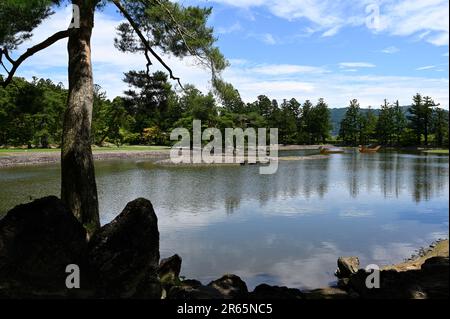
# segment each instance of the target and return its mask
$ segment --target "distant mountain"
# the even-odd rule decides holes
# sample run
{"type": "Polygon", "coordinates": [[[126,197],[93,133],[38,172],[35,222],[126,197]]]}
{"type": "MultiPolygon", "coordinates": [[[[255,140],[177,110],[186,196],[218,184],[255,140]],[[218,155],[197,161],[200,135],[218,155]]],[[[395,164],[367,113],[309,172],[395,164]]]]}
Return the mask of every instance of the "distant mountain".
{"type": "MultiPolygon", "coordinates": [[[[340,128],[340,124],[344,117],[347,110],[347,108],[334,108],[330,109],[331,116],[331,120],[333,127],[331,134],[333,136],[337,136],[339,133],[340,128]]],[[[402,106],[403,111],[404,110],[405,114],[409,114],[408,110],[411,106],[402,106]]],[[[369,110],[368,108],[361,108],[361,113],[366,114],[369,110]]],[[[374,114],[378,116],[380,109],[371,109],[374,113],[374,114]]]]}

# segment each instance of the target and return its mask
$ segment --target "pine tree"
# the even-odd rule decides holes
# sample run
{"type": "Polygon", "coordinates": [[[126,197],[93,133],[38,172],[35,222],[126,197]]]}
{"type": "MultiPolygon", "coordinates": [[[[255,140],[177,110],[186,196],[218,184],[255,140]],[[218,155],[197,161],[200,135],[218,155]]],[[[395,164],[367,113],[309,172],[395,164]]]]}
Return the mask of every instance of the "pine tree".
{"type": "Polygon", "coordinates": [[[362,127],[361,132],[360,143],[365,145],[370,143],[370,140],[376,136],[376,132],[378,119],[375,115],[370,106],[369,109],[365,115],[361,115],[362,119],[361,118],[362,127]]]}
{"type": "Polygon", "coordinates": [[[433,130],[435,135],[436,143],[438,147],[441,147],[445,145],[448,147],[449,120],[449,117],[448,112],[441,108],[436,108],[436,109],[433,115],[433,130]]]}
{"type": "Polygon", "coordinates": [[[348,107],[344,118],[341,123],[341,126],[339,134],[340,138],[342,138],[345,144],[350,145],[357,145],[360,138],[361,125],[361,121],[360,106],[357,100],[353,98],[350,102],[349,108],[348,107]]]}
{"type": "Polygon", "coordinates": [[[313,125],[314,121],[312,111],[313,113],[313,105],[310,100],[306,100],[303,105],[302,108],[299,123],[300,121],[300,126],[298,129],[299,139],[301,143],[307,144],[311,144],[312,140],[311,132],[313,131],[313,125]]]}
{"type": "MultiPolygon", "coordinates": [[[[104,1],[96,0],[72,0],[71,4],[78,6],[79,16],[73,26],[56,33],[40,43],[30,48],[16,59],[11,58],[10,51],[16,49],[19,44],[31,36],[31,31],[52,14],[52,5],[59,5],[59,0],[1,0],[0,5],[0,63],[8,62],[10,66],[5,78],[0,77],[0,84],[4,87],[12,82],[15,73],[22,63],[34,54],[47,48],[59,41],[67,39],[69,85],[66,111],[64,117],[61,159],[61,197],[67,206],[86,228],[91,233],[100,227],[97,190],[91,144],[91,128],[94,98],[93,67],[91,61],[91,38],[97,9],[104,5],[104,1]]],[[[158,48],[179,58],[194,56],[201,64],[206,66],[211,70],[213,81],[219,77],[219,73],[227,67],[228,63],[215,45],[216,39],[213,34],[213,29],[207,25],[207,20],[213,9],[192,6],[184,7],[177,2],[166,0],[143,1],[125,0],[111,0],[126,21],[118,27],[119,34],[114,45],[123,52],[141,53],[147,59],[147,74],[152,63],[150,56],[159,62],[168,73],[171,79],[177,81],[181,86],[181,81],[154,49],[158,48]]]]}
{"type": "Polygon", "coordinates": [[[393,107],[392,112],[392,116],[393,122],[392,131],[393,137],[397,146],[400,146],[402,137],[407,126],[407,120],[405,116],[405,114],[403,110],[399,104],[399,101],[397,100],[393,107]]]}
{"type": "Polygon", "coordinates": [[[326,143],[326,141],[330,134],[331,126],[331,118],[330,111],[327,104],[322,97],[320,98],[314,108],[312,114],[314,127],[313,128],[313,132],[314,140],[322,143],[326,143]]]}
{"type": "Polygon", "coordinates": [[[389,104],[387,100],[384,100],[384,104],[382,106],[379,114],[378,121],[376,129],[378,142],[383,145],[388,145],[392,144],[392,134],[394,125],[393,110],[389,104]]]}

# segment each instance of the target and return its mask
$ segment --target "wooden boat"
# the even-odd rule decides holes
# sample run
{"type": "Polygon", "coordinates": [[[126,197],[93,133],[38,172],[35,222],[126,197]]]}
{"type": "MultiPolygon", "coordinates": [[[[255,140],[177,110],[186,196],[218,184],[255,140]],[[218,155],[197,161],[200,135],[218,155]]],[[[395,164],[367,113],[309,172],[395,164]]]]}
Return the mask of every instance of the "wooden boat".
{"type": "Polygon", "coordinates": [[[381,148],[381,146],[377,146],[372,148],[363,146],[359,146],[359,151],[362,153],[377,153],[381,148]]]}
{"type": "Polygon", "coordinates": [[[344,150],[339,148],[325,147],[320,147],[319,150],[320,150],[320,154],[324,155],[329,154],[339,154],[344,153],[344,150]]]}

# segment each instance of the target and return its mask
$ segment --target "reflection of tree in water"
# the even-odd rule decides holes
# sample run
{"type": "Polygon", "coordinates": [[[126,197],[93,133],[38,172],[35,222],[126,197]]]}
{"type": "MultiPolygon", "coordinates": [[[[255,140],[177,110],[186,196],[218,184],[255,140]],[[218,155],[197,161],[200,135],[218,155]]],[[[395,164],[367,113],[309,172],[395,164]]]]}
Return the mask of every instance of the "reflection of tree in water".
{"type": "Polygon", "coordinates": [[[342,157],[342,159],[345,163],[347,176],[348,181],[347,181],[349,189],[350,195],[354,198],[358,197],[359,191],[359,185],[361,178],[360,173],[360,169],[364,160],[360,158],[359,154],[353,153],[348,156],[342,157]]]}
{"type": "Polygon", "coordinates": [[[273,175],[259,175],[258,167],[246,167],[224,176],[224,180],[216,178],[210,182],[227,184],[223,188],[222,186],[227,213],[231,213],[238,208],[242,202],[247,199],[257,199],[262,208],[269,202],[274,199],[287,198],[293,198],[299,196],[309,198],[317,194],[322,199],[328,190],[328,181],[329,159],[319,161],[291,162],[280,162],[279,170],[273,175]]]}
{"type": "Polygon", "coordinates": [[[406,170],[407,165],[405,165],[405,161],[402,161],[399,156],[396,156],[395,159],[396,164],[395,167],[395,195],[398,199],[401,194],[402,185],[404,184],[404,174],[406,170]]]}
{"type": "Polygon", "coordinates": [[[225,200],[225,204],[226,214],[228,215],[232,215],[240,206],[240,198],[238,197],[226,197],[225,200]]]}
{"type": "MultiPolygon", "coordinates": [[[[399,175],[401,175],[401,171],[397,171],[397,164],[399,160],[398,156],[393,156],[389,153],[381,153],[379,155],[380,163],[379,168],[380,166],[380,176],[381,180],[380,184],[381,190],[385,198],[393,196],[393,188],[399,189],[397,177],[399,175]]],[[[395,196],[398,198],[398,195],[395,196]]],[[[397,190],[395,193],[397,194],[397,190]]]]}
{"type": "Polygon", "coordinates": [[[318,194],[320,198],[323,198],[326,193],[328,192],[329,175],[330,160],[326,159],[322,161],[322,166],[320,171],[321,177],[318,181],[317,190],[318,194]]]}
{"type": "Polygon", "coordinates": [[[420,202],[422,200],[428,201],[430,198],[432,187],[432,182],[433,176],[432,172],[427,164],[428,164],[428,156],[418,157],[414,162],[413,167],[413,179],[414,190],[413,195],[416,202],[420,202]]]}
{"type": "Polygon", "coordinates": [[[302,180],[303,184],[303,194],[306,198],[310,198],[313,194],[318,194],[320,198],[324,197],[328,190],[329,174],[328,175],[330,159],[325,159],[318,162],[314,162],[314,161],[306,163],[304,170],[304,175],[302,180]]]}
{"type": "Polygon", "coordinates": [[[368,193],[372,192],[374,187],[378,187],[380,191],[386,198],[395,196],[398,199],[401,195],[402,191],[408,191],[412,194],[415,201],[429,200],[447,187],[448,183],[448,158],[429,155],[409,155],[394,153],[382,153],[375,154],[349,154],[341,158],[346,168],[347,180],[350,195],[355,198],[359,195],[361,186],[365,184],[368,193]]]}
{"type": "Polygon", "coordinates": [[[444,191],[448,184],[448,158],[442,156],[424,155],[416,158],[413,164],[413,174],[412,183],[414,191],[413,195],[416,202],[419,202],[423,200],[428,201],[434,196],[444,191]]]}
{"type": "Polygon", "coordinates": [[[170,209],[176,211],[180,208],[187,208],[191,211],[201,212],[225,208],[227,214],[231,214],[240,208],[245,201],[257,201],[262,207],[274,200],[282,200],[288,198],[301,198],[308,199],[314,197],[324,198],[328,192],[330,183],[346,182],[350,196],[355,198],[361,195],[366,195],[380,192],[386,198],[392,197],[398,198],[405,192],[412,195],[416,202],[427,200],[448,187],[448,159],[435,156],[411,155],[392,153],[366,154],[353,153],[333,156],[327,159],[296,162],[280,162],[278,172],[273,175],[259,175],[259,166],[205,168],[197,169],[176,169],[159,177],[165,176],[163,181],[171,191],[160,202],[169,203],[170,209]]]}

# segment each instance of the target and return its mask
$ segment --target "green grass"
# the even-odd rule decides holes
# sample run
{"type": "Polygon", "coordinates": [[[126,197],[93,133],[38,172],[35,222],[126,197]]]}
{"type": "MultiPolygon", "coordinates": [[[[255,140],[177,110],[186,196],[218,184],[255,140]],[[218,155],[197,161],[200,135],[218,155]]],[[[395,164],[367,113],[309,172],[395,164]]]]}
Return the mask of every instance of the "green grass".
{"type": "MultiPolygon", "coordinates": [[[[93,146],[93,152],[112,151],[154,151],[165,150],[170,149],[170,147],[160,146],[132,146],[110,147],[101,147],[93,146]]],[[[12,148],[10,149],[0,149],[0,155],[10,154],[25,153],[31,153],[50,152],[48,153],[56,152],[60,152],[60,149],[42,149],[38,148],[32,149],[26,149],[12,148]]]]}
{"type": "Polygon", "coordinates": [[[427,150],[423,151],[423,152],[431,154],[449,154],[449,150],[447,149],[441,149],[437,150],[427,150]]]}

